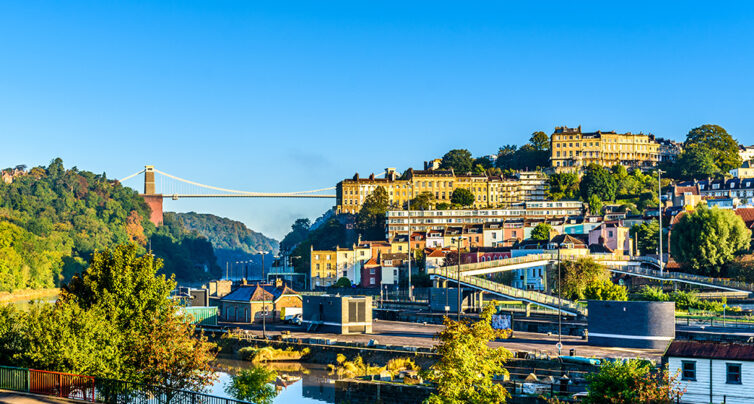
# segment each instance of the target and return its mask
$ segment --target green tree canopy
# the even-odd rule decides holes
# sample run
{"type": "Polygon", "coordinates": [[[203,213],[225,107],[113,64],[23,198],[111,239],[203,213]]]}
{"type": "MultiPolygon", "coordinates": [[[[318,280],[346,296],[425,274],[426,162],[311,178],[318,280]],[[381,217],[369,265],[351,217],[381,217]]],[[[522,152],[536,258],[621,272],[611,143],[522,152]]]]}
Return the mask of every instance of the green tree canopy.
{"type": "Polygon", "coordinates": [[[550,152],[550,138],[546,133],[541,131],[537,131],[532,134],[529,140],[529,144],[531,144],[536,151],[545,151],[550,152]]]}
{"type": "Polygon", "coordinates": [[[626,361],[603,362],[598,372],[587,375],[588,389],[588,396],[582,401],[587,404],[637,404],[641,403],[664,404],[671,404],[680,399],[684,392],[677,381],[675,376],[670,376],[667,371],[660,375],[655,374],[656,370],[649,361],[633,359],[626,361]]]}
{"type": "Polygon", "coordinates": [[[411,210],[427,210],[432,209],[435,203],[435,197],[433,193],[429,192],[422,192],[410,201],[410,206],[411,210]]]}
{"type": "Polygon", "coordinates": [[[584,291],[585,300],[600,300],[623,301],[628,300],[628,295],[626,287],[614,283],[608,280],[604,280],[591,283],[587,285],[584,291]]]}
{"type": "Polygon", "coordinates": [[[455,188],[451,196],[451,203],[464,207],[473,205],[475,198],[473,194],[470,190],[463,188],[455,188]]]}
{"type": "Polygon", "coordinates": [[[749,248],[751,237],[751,232],[740,217],[730,210],[720,209],[716,207],[708,208],[700,203],[694,212],[684,214],[673,227],[670,240],[672,256],[685,267],[698,274],[717,276],[722,273],[726,265],[733,261],[735,255],[743,253],[749,248]]]}
{"type": "Polygon", "coordinates": [[[659,240],[659,221],[653,220],[648,222],[644,222],[633,226],[630,231],[630,236],[636,240],[638,250],[641,255],[656,254],[658,250],[659,240]]]}
{"type": "Polygon", "coordinates": [[[602,283],[610,279],[608,270],[591,258],[581,258],[574,261],[569,260],[561,262],[561,279],[560,286],[561,294],[564,298],[572,300],[581,300],[586,298],[586,293],[587,287],[598,283],[602,283]]]}
{"type": "Polygon", "coordinates": [[[600,215],[602,212],[603,203],[598,194],[591,194],[588,199],[587,202],[589,206],[589,210],[591,214],[596,215],[600,215]]]}
{"type": "Polygon", "coordinates": [[[586,169],[580,183],[580,190],[583,201],[589,201],[590,195],[597,195],[600,200],[610,202],[616,199],[617,182],[611,173],[603,167],[596,164],[590,164],[586,169]]]}
{"type": "Polygon", "coordinates": [[[445,328],[435,337],[441,342],[437,347],[439,359],[426,374],[426,378],[437,384],[437,392],[431,395],[426,402],[431,404],[450,403],[504,403],[509,396],[503,385],[493,382],[493,377],[506,375],[505,363],[513,355],[503,347],[493,348],[489,347],[489,342],[507,336],[503,331],[492,328],[491,322],[497,303],[493,301],[483,309],[478,322],[471,324],[465,321],[457,322],[445,317],[444,322],[445,328]]]}
{"type": "Polygon", "coordinates": [[[231,383],[226,388],[226,392],[237,399],[259,404],[271,404],[277,394],[273,383],[277,377],[277,373],[260,366],[256,366],[249,369],[241,369],[238,374],[232,377],[231,383]]]}
{"type": "Polygon", "coordinates": [[[684,143],[684,150],[692,146],[697,146],[701,149],[706,150],[710,153],[715,166],[724,174],[733,169],[741,166],[742,160],[738,153],[739,145],[725,129],[718,125],[706,124],[691,130],[687,135],[686,141],[684,143]]]}
{"type": "Polygon", "coordinates": [[[552,226],[547,223],[539,223],[532,229],[531,236],[531,240],[546,241],[550,241],[551,237],[550,237],[553,230],[552,226]]]}
{"type": "Polygon", "coordinates": [[[471,153],[465,149],[454,149],[445,154],[442,158],[441,168],[449,169],[452,168],[456,174],[464,174],[472,172],[473,164],[473,159],[471,153]]]}
{"type": "Polygon", "coordinates": [[[574,173],[556,173],[548,176],[548,182],[549,188],[548,190],[549,198],[553,200],[560,200],[564,199],[569,200],[576,200],[579,196],[579,183],[580,181],[578,175],[574,173]]]}
{"type": "Polygon", "coordinates": [[[363,239],[370,240],[383,240],[385,236],[386,219],[385,214],[389,207],[389,200],[387,192],[382,186],[378,186],[371,194],[366,197],[361,209],[356,218],[356,228],[363,239]]]}

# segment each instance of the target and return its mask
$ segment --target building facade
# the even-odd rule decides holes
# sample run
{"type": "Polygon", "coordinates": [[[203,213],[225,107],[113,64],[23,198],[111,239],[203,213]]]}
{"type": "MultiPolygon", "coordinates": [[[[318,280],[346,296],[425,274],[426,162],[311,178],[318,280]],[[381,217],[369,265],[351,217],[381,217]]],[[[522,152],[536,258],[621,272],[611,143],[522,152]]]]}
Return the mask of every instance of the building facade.
{"type": "Polygon", "coordinates": [[[528,201],[540,201],[545,199],[547,188],[547,176],[540,172],[518,172],[511,178],[471,174],[457,174],[452,170],[433,169],[419,170],[410,169],[404,174],[405,179],[400,179],[393,168],[387,168],[384,178],[378,178],[373,174],[366,178],[360,178],[357,173],[353,178],[341,181],[336,186],[336,213],[358,213],[367,197],[379,187],[383,187],[387,193],[390,205],[403,210],[407,205],[407,201],[421,194],[428,193],[432,195],[435,204],[444,203],[449,204],[454,190],[460,188],[469,190],[474,196],[473,208],[506,207],[528,201]]]}
{"type": "Polygon", "coordinates": [[[551,166],[558,172],[578,172],[590,164],[595,164],[606,167],[617,165],[636,168],[647,168],[655,166],[660,159],[660,145],[653,135],[625,133],[621,134],[614,131],[605,132],[601,131],[591,132],[582,132],[581,127],[570,128],[565,127],[556,127],[551,137],[551,166]]]}

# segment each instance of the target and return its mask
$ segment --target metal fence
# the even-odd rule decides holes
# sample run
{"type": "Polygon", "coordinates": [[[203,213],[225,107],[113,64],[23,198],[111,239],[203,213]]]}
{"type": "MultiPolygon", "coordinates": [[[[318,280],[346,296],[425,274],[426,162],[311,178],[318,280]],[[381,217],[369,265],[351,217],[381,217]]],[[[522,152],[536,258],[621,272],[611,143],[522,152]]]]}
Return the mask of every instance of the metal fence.
{"type": "Polygon", "coordinates": [[[5,366],[0,366],[0,389],[73,399],[98,403],[121,404],[246,404],[247,402],[233,399],[214,396],[196,392],[140,383],[135,383],[118,380],[64,373],[5,366]]]}

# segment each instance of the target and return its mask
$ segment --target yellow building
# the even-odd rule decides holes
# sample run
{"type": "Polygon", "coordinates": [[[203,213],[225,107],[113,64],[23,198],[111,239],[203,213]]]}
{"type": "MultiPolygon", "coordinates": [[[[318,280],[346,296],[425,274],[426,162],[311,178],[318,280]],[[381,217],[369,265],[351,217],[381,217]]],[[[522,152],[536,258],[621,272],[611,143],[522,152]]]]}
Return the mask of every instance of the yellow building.
{"type": "Polygon", "coordinates": [[[329,286],[337,281],[337,251],[323,250],[313,250],[313,247],[310,251],[310,286],[312,289],[316,286],[329,286]]]}
{"type": "Polygon", "coordinates": [[[653,135],[625,133],[619,134],[614,131],[606,132],[599,131],[593,132],[582,132],[580,128],[556,127],[551,137],[551,165],[557,172],[575,172],[592,163],[607,167],[621,165],[631,168],[647,168],[655,166],[660,159],[660,145],[653,135]]]}
{"type": "Polygon", "coordinates": [[[405,209],[406,201],[424,193],[430,193],[434,198],[434,203],[450,203],[453,191],[458,188],[470,189],[475,198],[472,208],[487,208],[506,207],[523,202],[544,200],[547,186],[547,176],[538,172],[525,172],[517,173],[514,178],[469,174],[457,175],[451,170],[436,169],[420,170],[408,169],[404,179],[399,179],[395,169],[387,168],[385,174],[385,178],[378,178],[373,174],[366,178],[360,178],[358,174],[337,184],[336,189],[337,198],[336,209],[338,213],[358,213],[367,196],[380,186],[386,190],[392,208],[405,209]]]}

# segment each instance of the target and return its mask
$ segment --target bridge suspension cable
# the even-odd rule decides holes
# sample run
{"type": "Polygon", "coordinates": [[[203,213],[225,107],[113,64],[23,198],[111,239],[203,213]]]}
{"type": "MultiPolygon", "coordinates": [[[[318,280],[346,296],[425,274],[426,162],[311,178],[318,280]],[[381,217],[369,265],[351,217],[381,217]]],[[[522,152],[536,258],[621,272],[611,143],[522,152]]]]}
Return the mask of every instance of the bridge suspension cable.
{"type": "Polygon", "coordinates": [[[145,172],[145,169],[142,169],[142,170],[128,176],[118,180],[121,183],[134,177],[145,172]]]}
{"type": "Polygon", "coordinates": [[[157,169],[154,169],[155,172],[163,175],[169,178],[185,183],[207,189],[235,194],[252,196],[271,195],[285,196],[286,195],[297,195],[315,193],[335,189],[335,187],[330,187],[313,190],[271,193],[267,192],[256,192],[235,190],[212,186],[181,178],[161,171],[157,169]]]}

